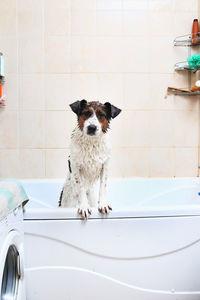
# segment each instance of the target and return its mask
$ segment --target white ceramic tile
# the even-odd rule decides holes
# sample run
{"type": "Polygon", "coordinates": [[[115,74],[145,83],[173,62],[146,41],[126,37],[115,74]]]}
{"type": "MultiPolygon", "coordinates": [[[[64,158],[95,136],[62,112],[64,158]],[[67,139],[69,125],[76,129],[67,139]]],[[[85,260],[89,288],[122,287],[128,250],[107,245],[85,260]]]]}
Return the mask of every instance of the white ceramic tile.
{"type": "Polygon", "coordinates": [[[70,8],[69,1],[61,0],[53,1],[55,0],[45,0],[44,3],[44,16],[45,34],[50,35],[65,35],[70,34],[70,8]]]}
{"type": "Polygon", "coordinates": [[[172,62],[173,60],[174,50],[173,41],[172,37],[151,37],[149,41],[149,71],[155,73],[171,73],[174,71],[174,67],[172,62]]]}
{"type": "Polygon", "coordinates": [[[108,168],[108,174],[110,178],[123,177],[124,177],[124,163],[123,148],[113,148],[112,151],[111,157],[108,168]]]}
{"type": "Polygon", "coordinates": [[[119,37],[97,37],[96,44],[96,49],[97,49],[95,65],[95,71],[100,72],[122,72],[123,70],[124,64],[122,55],[123,53],[122,51],[123,39],[119,37]]]}
{"type": "Polygon", "coordinates": [[[124,111],[122,115],[123,116],[124,128],[124,134],[125,146],[128,147],[148,147],[150,143],[149,119],[149,112],[147,111],[124,111]]]}
{"type": "Polygon", "coordinates": [[[124,131],[123,116],[123,112],[121,112],[116,118],[111,120],[110,124],[110,128],[108,133],[110,142],[113,148],[114,147],[120,147],[124,146],[125,141],[124,140],[124,131]]]}
{"type": "Polygon", "coordinates": [[[0,148],[17,148],[18,146],[18,136],[19,132],[18,123],[18,112],[16,111],[10,111],[5,109],[1,109],[0,112],[0,129],[1,127],[0,134],[0,148]]]}
{"type": "Polygon", "coordinates": [[[73,102],[77,100],[80,100],[85,99],[89,101],[98,101],[99,99],[97,92],[97,78],[96,74],[91,74],[85,73],[83,74],[72,74],[71,77],[71,102],[73,102]]]}
{"type": "Polygon", "coordinates": [[[75,10],[77,11],[72,11],[71,16],[71,34],[74,35],[95,35],[96,31],[96,14],[94,10],[87,11],[81,10],[83,11],[79,11],[75,10]]]}
{"type": "Polygon", "coordinates": [[[174,0],[173,3],[173,7],[175,12],[193,12],[197,13],[198,9],[198,0],[189,0],[191,1],[185,0],[174,0]]]}
{"type": "Polygon", "coordinates": [[[90,37],[72,36],[71,39],[71,53],[73,54],[71,57],[71,71],[74,72],[80,72],[78,73],[85,72],[95,72],[97,68],[96,69],[97,61],[97,57],[96,53],[97,49],[97,44],[96,37],[90,37]]]}
{"type": "Polygon", "coordinates": [[[120,107],[118,108],[122,109],[124,108],[123,93],[123,78],[122,74],[112,73],[98,73],[97,76],[97,86],[96,97],[101,103],[109,102],[115,106],[120,107]]]}
{"type": "Polygon", "coordinates": [[[65,73],[70,72],[70,57],[71,43],[69,38],[68,37],[60,36],[50,36],[52,37],[47,37],[45,40],[45,72],[48,73],[65,73]]]}
{"type": "Polygon", "coordinates": [[[149,174],[149,149],[147,148],[125,148],[123,153],[124,155],[124,176],[127,177],[135,177],[133,176],[140,177],[147,177],[149,174]]]}
{"type": "Polygon", "coordinates": [[[198,148],[176,148],[175,151],[175,175],[179,177],[185,177],[183,176],[189,177],[193,177],[198,175],[198,148]]]}
{"type": "Polygon", "coordinates": [[[149,10],[154,11],[160,12],[165,11],[172,11],[173,7],[173,2],[177,0],[149,0],[148,7],[149,10]]]}
{"type": "Polygon", "coordinates": [[[7,36],[12,35],[16,35],[16,1],[10,0],[2,1],[0,1],[0,35],[4,35],[7,36]]]}
{"type": "Polygon", "coordinates": [[[19,39],[19,65],[20,73],[39,73],[44,72],[44,47],[43,45],[44,43],[42,38],[23,38],[19,39]]]}
{"type": "Polygon", "coordinates": [[[45,177],[45,152],[44,150],[36,149],[21,149],[20,152],[20,160],[19,177],[22,178],[41,178],[45,177]]]}
{"type": "Polygon", "coordinates": [[[199,138],[198,135],[199,128],[198,121],[198,112],[192,111],[176,111],[175,114],[175,146],[180,147],[197,147],[199,138]]]}
{"type": "Polygon", "coordinates": [[[131,36],[129,35],[138,36],[144,36],[144,40],[149,33],[149,22],[148,24],[149,13],[144,11],[132,10],[127,10],[129,11],[124,11],[122,15],[123,17],[123,34],[126,35],[131,36]]]}
{"type": "Polygon", "coordinates": [[[174,149],[172,148],[150,148],[150,176],[153,177],[170,177],[174,175],[175,162],[175,158],[174,149]]]}
{"type": "Polygon", "coordinates": [[[26,75],[28,74],[24,75],[21,75],[20,78],[20,95],[19,93],[20,99],[20,108],[23,110],[44,110],[45,105],[44,96],[44,76],[40,74],[26,75]]]}
{"type": "Polygon", "coordinates": [[[131,11],[129,10],[141,11],[141,10],[143,11],[148,9],[148,0],[122,0],[122,5],[124,10],[128,10],[131,11]]]}
{"type": "Polygon", "coordinates": [[[97,6],[96,5],[97,10],[121,10],[122,8],[122,0],[97,0],[96,4],[97,6]]]}
{"type": "Polygon", "coordinates": [[[173,147],[174,145],[174,115],[173,111],[154,111],[150,112],[150,145],[153,147],[173,147]]]}
{"type": "Polygon", "coordinates": [[[174,77],[173,74],[161,74],[151,73],[149,76],[149,80],[150,88],[149,97],[150,107],[155,110],[173,110],[174,108],[174,95],[168,95],[167,97],[167,88],[170,86],[176,86],[174,81],[174,77]]]}
{"type": "MultiPolygon", "coordinates": [[[[194,18],[198,18],[198,14],[194,15],[194,13],[192,12],[186,11],[188,12],[178,12],[176,11],[173,16],[173,33],[175,37],[182,35],[189,34],[190,34],[192,30],[192,26],[193,20],[194,18]]],[[[185,2],[184,0],[183,2],[185,2]]],[[[187,54],[187,51],[186,52],[187,54]]]]}
{"type": "Polygon", "coordinates": [[[83,0],[85,1],[79,0],[74,0],[72,1],[71,2],[71,9],[74,10],[88,10],[95,9],[96,7],[96,0],[83,0]]]}
{"type": "Polygon", "coordinates": [[[0,172],[0,177],[3,178],[9,177],[11,178],[15,177],[19,177],[19,154],[18,150],[14,149],[8,149],[4,150],[0,150],[0,167],[1,165],[0,172]]]}
{"type": "Polygon", "coordinates": [[[23,148],[43,148],[44,146],[44,121],[45,113],[42,111],[21,111],[20,116],[20,147],[23,148]]]}
{"type": "Polygon", "coordinates": [[[50,74],[45,76],[45,104],[46,110],[69,110],[69,105],[72,101],[71,96],[71,75],[67,74],[50,74]]]}
{"type": "Polygon", "coordinates": [[[122,35],[122,15],[121,11],[108,11],[102,10],[104,11],[97,11],[96,16],[97,31],[97,35],[104,36],[122,35]]]}
{"type": "MultiPolygon", "coordinates": [[[[170,12],[162,12],[152,11],[154,12],[149,12],[148,17],[148,32],[149,36],[160,36],[160,37],[172,35],[173,21],[172,13],[170,12]]],[[[141,19],[141,25],[143,22],[141,17],[141,19]]]]}
{"type": "Polygon", "coordinates": [[[15,73],[15,75],[18,71],[18,65],[17,46],[17,39],[12,37],[4,37],[0,36],[0,38],[1,52],[2,52],[4,56],[5,66],[5,75],[7,75],[9,73],[15,73]]]}
{"type": "Polygon", "coordinates": [[[142,74],[133,73],[129,74],[124,74],[123,79],[124,77],[124,103],[125,109],[134,109],[138,110],[149,109],[150,107],[150,93],[151,89],[149,79],[149,75],[145,74],[142,74]]]}
{"type": "Polygon", "coordinates": [[[68,160],[69,150],[67,149],[47,149],[46,152],[46,177],[49,178],[66,178],[68,173],[68,160]]]}
{"type": "Polygon", "coordinates": [[[151,55],[149,52],[149,48],[148,39],[147,39],[143,37],[135,37],[134,39],[131,37],[122,37],[124,38],[120,40],[122,51],[122,71],[125,72],[140,72],[145,73],[143,72],[148,72],[149,68],[149,64],[152,59],[151,55]]]}
{"type": "Polygon", "coordinates": [[[65,148],[69,147],[70,139],[72,128],[72,124],[71,120],[72,118],[71,111],[47,111],[46,114],[46,119],[45,134],[46,134],[45,138],[46,148],[65,148]]]}
{"type": "Polygon", "coordinates": [[[30,39],[30,36],[42,36],[44,28],[43,27],[43,9],[42,5],[43,1],[39,0],[33,0],[35,1],[29,0],[25,0],[27,1],[21,0],[17,0],[18,2],[18,32],[19,36],[28,36],[30,39]]]}
{"type": "Polygon", "coordinates": [[[7,110],[17,110],[19,105],[19,84],[18,79],[19,81],[19,76],[16,74],[8,74],[6,77],[5,82],[3,86],[3,95],[5,95],[6,107],[7,110]]]}

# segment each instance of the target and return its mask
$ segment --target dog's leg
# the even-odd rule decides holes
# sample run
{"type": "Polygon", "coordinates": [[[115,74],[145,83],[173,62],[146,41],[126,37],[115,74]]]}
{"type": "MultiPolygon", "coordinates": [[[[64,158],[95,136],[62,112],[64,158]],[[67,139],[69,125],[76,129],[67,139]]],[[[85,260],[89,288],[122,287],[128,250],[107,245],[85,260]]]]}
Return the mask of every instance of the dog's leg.
{"type": "Polygon", "coordinates": [[[106,197],[106,192],[107,178],[108,162],[107,162],[103,164],[100,175],[100,186],[99,195],[98,208],[101,213],[106,214],[104,213],[109,213],[110,209],[111,211],[112,209],[110,205],[109,206],[106,197]]]}
{"type": "Polygon", "coordinates": [[[87,194],[86,192],[88,200],[90,207],[96,207],[96,199],[94,191],[94,187],[92,186],[87,190],[87,194]]]}

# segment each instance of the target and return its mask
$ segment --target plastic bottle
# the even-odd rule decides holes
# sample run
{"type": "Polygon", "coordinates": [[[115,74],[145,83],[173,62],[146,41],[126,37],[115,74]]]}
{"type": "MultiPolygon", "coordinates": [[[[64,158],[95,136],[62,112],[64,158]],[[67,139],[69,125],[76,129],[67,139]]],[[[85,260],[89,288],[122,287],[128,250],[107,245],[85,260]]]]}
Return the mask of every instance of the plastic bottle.
{"type": "Polygon", "coordinates": [[[192,32],[192,45],[200,44],[199,43],[199,26],[198,19],[194,19],[193,21],[192,32]]]}

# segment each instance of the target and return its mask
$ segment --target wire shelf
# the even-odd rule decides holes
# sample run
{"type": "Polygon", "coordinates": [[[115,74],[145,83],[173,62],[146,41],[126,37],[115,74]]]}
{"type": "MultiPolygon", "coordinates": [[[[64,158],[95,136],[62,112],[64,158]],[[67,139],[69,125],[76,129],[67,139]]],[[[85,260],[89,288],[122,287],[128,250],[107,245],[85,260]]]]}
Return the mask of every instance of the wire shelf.
{"type": "Polygon", "coordinates": [[[192,38],[192,33],[181,36],[176,37],[174,40],[174,46],[199,46],[200,44],[200,32],[199,32],[195,34],[198,34],[198,37],[196,38],[192,38]]]}
{"type": "Polygon", "coordinates": [[[184,70],[196,72],[198,70],[200,70],[200,65],[193,67],[190,66],[187,61],[182,61],[184,62],[179,62],[174,65],[175,72],[176,71],[180,71],[184,70]]]}

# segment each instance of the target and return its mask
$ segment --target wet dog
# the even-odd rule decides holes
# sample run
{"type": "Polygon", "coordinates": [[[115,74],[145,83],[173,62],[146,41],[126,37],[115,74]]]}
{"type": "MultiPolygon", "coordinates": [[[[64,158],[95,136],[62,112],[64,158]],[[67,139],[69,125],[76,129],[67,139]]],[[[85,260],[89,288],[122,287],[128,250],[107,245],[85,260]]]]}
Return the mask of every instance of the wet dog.
{"type": "Polygon", "coordinates": [[[112,209],[107,200],[106,195],[107,174],[111,148],[108,139],[107,133],[111,119],[115,118],[121,111],[121,110],[108,102],[103,104],[99,102],[88,102],[84,100],[73,102],[70,106],[73,112],[77,115],[78,123],[72,134],[71,139],[70,154],[68,162],[68,175],[60,196],[59,206],[64,207],[77,207],[79,213],[83,219],[87,219],[89,214],[91,214],[91,209],[97,205],[94,193],[94,185],[97,180],[100,179],[100,184],[98,206],[99,211],[103,214],[108,214],[112,209]]]}

